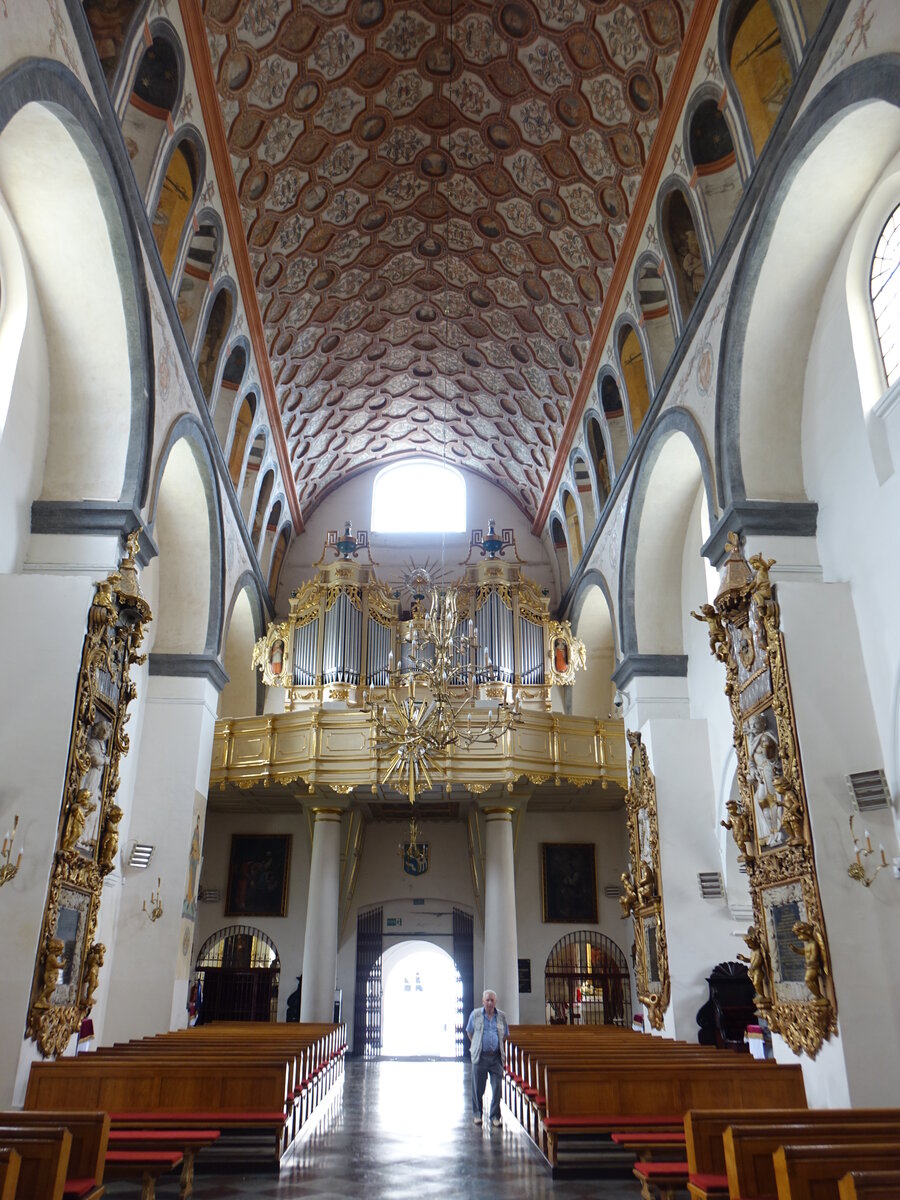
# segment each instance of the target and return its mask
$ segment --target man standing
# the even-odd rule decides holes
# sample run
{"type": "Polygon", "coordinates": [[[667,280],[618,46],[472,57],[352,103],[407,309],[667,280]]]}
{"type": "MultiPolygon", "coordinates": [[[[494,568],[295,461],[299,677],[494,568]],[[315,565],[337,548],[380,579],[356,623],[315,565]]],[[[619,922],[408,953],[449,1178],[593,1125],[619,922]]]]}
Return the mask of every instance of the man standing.
{"type": "Polygon", "coordinates": [[[474,1124],[482,1125],[482,1109],[487,1077],[491,1077],[491,1093],[490,1120],[493,1127],[501,1126],[500,1109],[503,1069],[505,1057],[505,1040],[508,1035],[509,1027],[506,1014],[496,1007],[496,993],[492,990],[485,990],[483,994],[483,1006],[470,1013],[465,1031],[471,1043],[474,1124]]]}

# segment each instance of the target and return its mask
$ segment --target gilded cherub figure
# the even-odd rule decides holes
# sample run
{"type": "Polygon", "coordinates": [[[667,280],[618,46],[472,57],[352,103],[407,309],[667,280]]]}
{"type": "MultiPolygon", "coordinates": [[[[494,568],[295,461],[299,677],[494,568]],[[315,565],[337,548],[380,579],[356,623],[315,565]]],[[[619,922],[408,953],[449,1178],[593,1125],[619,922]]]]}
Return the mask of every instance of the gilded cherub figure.
{"type": "Polygon", "coordinates": [[[781,828],[784,840],[794,845],[804,842],[804,817],[802,804],[796,791],[791,785],[789,779],[779,775],[774,778],[773,787],[779,799],[781,828]]]}
{"type": "Polygon", "coordinates": [[[634,885],[628,872],[623,872],[621,878],[623,893],[619,899],[620,904],[622,908],[622,920],[630,916],[637,905],[638,899],[638,895],[634,885]]]}
{"type": "Polygon", "coordinates": [[[88,788],[80,788],[71,802],[67,821],[61,844],[61,848],[66,851],[73,851],[81,839],[84,831],[88,815],[96,809],[96,804],[92,799],[92,791],[88,788]]]}
{"type": "Polygon", "coordinates": [[[722,662],[728,662],[728,636],[716,609],[711,603],[701,604],[699,613],[692,611],[691,615],[698,620],[707,622],[709,631],[709,645],[710,651],[716,659],[722,662]]]}
{"type": "Polygon", "coordinates": [[[729,815],[729,819],[720,822],[721,826],[731,831],[735,842],[739,848],[741,860],[749,860],[754,858],[752,830],[748,816],[740,807],[737,800],[732,799],[726,802],[726,809],[729,815]]]}
{"type": "Polygon", "coordinates": [[[35,1007],[48,1008],[54,992],[58,985],[60,975],[65,966],[63,941],[57,938],[51,938],[48,943],[44,962],[43,977],[40,993],[35,1002],[35,1007]]]}
{"type": "Polygon", "coordinates": [[[738,960],[748,964],[748,976],[756,993],[754,999],[757,1004],[768,1002],[768,950],[756,926],[750,926],[744,936],[744,940],[751,952],[749,956],[738,953],[736,956],[738,960]]]}
{"type": "Polygon", "coordinates": [[[113,803],[109,807],[100,846],[99,867],[101,874],[105,875],[114,870],[119,844],[119,835],[118,826],[123,816],[123,812],[120,807],[113,803]]]}
{"type": "Polygon", "coordinates": [[[772,592],[772,587],[769,577],[769,570],[775,563],[776,559],[768,559],[760,554],[755,554],[748,561],[750,566],[757,572],[752,585],[751,596],[764,616],[769,614],[774,608],[775,603],[772,592]]]}
{"type": "Polygon", "coordinates": [[[805,967],[804,981],[816,1004],[826,1004],[828,999],[824,996],[822,979],[828,974],[824,941],[818,928],[810,922],[797,921],[792,927],[792,932],[803,942],[800,947],[791,944],[791,950],[804,957],[805,967]]]}
{"type": "Polygon", "coordinates": [[[649,863],[643,857],[640,861],[637,888],[638,901],[642,905],[647,905],[652,901],[656,893],[656,885],[655,874],[649,863]]]}
{"type": "Polygon", "coordinates": [[[86,957],[84,974],[82,986],[82,1003],[88,1008],[92,1007],[94,1000],[94,995],[99,985],[99,973],[104,961],[106,949],[105,945],[101,943],[94,943],[90,948],[86,957]]]}

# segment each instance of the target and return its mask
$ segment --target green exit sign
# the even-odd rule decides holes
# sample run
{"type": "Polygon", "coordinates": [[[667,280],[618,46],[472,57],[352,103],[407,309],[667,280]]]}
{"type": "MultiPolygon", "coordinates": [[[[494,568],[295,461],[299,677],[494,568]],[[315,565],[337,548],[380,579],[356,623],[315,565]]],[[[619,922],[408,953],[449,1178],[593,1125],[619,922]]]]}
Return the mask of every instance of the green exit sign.
{"type": "Polygon", "coordinates": [[[388,917],[386,923],[388,927],[398,927],[402,925],[402,918],[396,917],[388,917]]]}

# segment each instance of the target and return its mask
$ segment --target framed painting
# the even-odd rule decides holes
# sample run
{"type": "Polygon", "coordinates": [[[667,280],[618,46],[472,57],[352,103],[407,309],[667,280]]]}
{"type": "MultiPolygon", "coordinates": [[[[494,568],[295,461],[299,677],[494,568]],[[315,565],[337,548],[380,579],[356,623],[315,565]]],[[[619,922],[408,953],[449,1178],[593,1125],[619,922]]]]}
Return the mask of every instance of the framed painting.
{"type": "Polygon", "coordinates": [[[292,834],[236,834],[232,838],[228,884],[225,908],[225,916],[286,917],[292,834]]]}
{"type": "Polygon", "coordinates": [[[594,924],[598,921],[595,852],[594,843],[543,843],[541,847],[542,867],[541,871],[543,919],[545,923],[594,924]]]}

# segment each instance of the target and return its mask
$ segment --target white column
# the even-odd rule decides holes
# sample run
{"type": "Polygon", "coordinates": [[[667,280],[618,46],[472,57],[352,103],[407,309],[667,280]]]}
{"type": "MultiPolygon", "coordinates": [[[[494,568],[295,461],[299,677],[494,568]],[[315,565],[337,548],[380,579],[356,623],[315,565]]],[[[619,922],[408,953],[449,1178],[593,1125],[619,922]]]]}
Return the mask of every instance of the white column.
{"type": "Polygon", "coordinates": [[[516,907],[512,820],[513,808],[484,808],[485,826],[485,923],[484,946],[484,986],[497,992],[497,1006],[506,1013],[511,1024],[519,1023],[519,1009],[516,907]]]}
{"type": "Polygon", "coordinates": [[[315,816],[303,956],[300,1019],[305,1022],[330,1022],[333,1018],[333,1010],[337,956],[341,817],[342,809],[317,807],[312,810],[315,816]]]}

